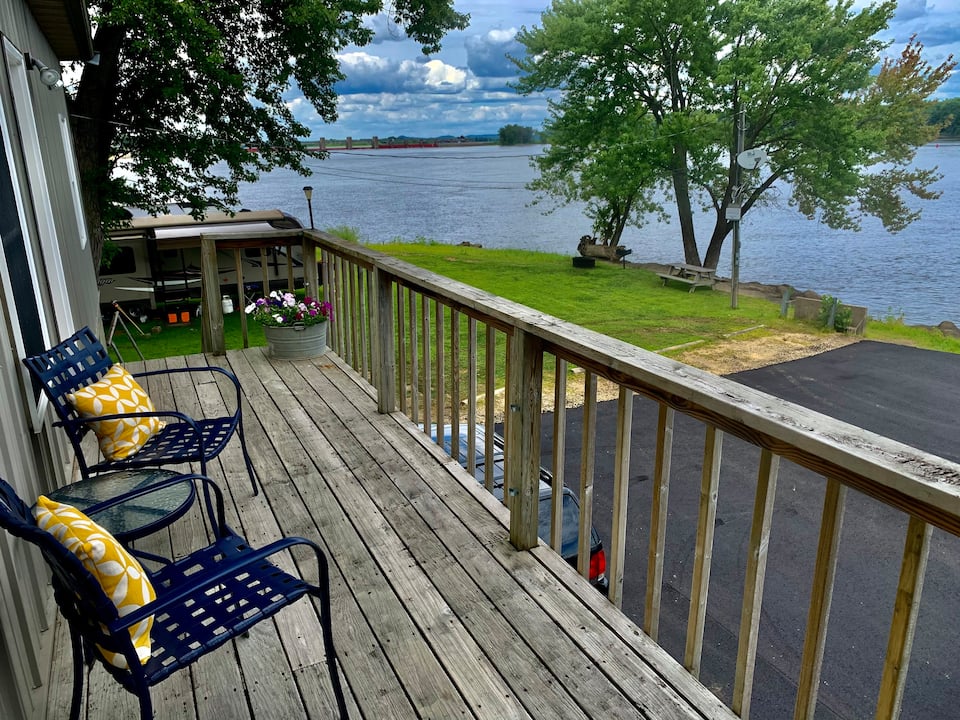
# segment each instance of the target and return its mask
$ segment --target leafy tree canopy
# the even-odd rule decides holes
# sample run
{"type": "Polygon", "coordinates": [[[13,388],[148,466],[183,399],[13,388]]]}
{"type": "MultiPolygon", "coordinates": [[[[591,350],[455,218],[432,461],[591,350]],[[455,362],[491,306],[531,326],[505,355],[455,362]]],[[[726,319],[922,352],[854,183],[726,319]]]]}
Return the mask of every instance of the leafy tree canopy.
{"type": "Polygon", "coordinates": [[[940,128],[940,135],[947,137],[956,137],[960,136],[960,98],[952,98],[942,101],[934,101],[930,103],[928,107],[929,113],[928,123],[940,128]]]}
{"type": "Polygon", "coordinates": [[[687,262],[716,268],[723,242],[733,228],[726,209],[739,202],[742,215],[750,211],[779,179],[792,186],[791,203],[803,214],[837,228],[858,228],[865,215],[876,215],[891,232],[901,229],[918,216],[906,203],[909,195],[928,199],[939,195],[929,187],[940,175],[911,167],[915,148],[936,136],[937,127],[927,125],[924,101],[945,81],[955,64],[951,58],[935,68],[922,59],[922,46],[912,38],[898,59],[880,61],[885,46],[875,35],[886,27],[897,5],[889,0],[854,11],[851,0],[554,0],[540,27],[524,28],[517,37],[526,49],[525,57],[514,60],[523,73],[516,87],[522,93],[560,89],[545,129],[551,146],[536,162],[541,175],[532,185],[545,196],[584,201],[603,240],[616,244],[623,227],[675,205],[687,262]],[[735,161],[737,142],[736,119],[741,113],[745,121],[744,149],[763,148],[770,158],[762,166],[741,174],[735,161]],[[698,204],[716,218],[702,262],[692,218],[698,204]]]}
{"type": "Polygon", "coordinates": [[[530,144],[535,142],[537,137],[536,131],[532,127],[510,124],[500,128],[498,135],[500,145],[530,144]]]}
{"type": "Polygon", "coordinates": [[[373,33],[363,19],[384,11],[428,52],[436,50],[446,30],[466,27],[469,16],[454,11],[453,0],[271,0],[91,0],[89,9],[95,30],[94,46],[100,54],[99,65],[86,64],[70,103],[95,261],[99,261],[104,226],[117,222],[119,208],[127,204],[159,213],[171,201],[228,209],[236,204],[239,181],[254,181],[260,172],[282,165],[303,172],[301,141],[309,130],[296,119],[286,100],[294,82],[322,120],[330,123],[337,118],[335,83],[343,78],[335,55],[348,45],[366,46],[373,33]]]}

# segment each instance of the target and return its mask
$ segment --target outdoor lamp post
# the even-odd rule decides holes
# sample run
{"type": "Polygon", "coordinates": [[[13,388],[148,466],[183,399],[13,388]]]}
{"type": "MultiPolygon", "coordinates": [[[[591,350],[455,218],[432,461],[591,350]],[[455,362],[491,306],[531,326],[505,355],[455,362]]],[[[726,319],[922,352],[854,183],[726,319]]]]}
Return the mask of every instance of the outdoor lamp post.
{"type": "Polygon", "coordinates": [[[313,190],[312,186],[304,186],[303,189],[304,195],[306,199],[308,207],[310,225],[310,229],[314,229],[314,220],[312,206],[312,196],[313,190]]]}

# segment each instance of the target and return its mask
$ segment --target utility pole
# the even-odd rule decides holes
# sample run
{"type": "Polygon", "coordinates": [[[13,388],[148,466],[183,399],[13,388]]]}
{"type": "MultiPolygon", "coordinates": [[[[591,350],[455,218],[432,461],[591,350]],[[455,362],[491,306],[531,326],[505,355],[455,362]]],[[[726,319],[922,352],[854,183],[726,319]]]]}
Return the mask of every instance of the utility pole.
{"type": "Polygon", "coordinates": [[[735,181],[732,202],[727,214],[728,219],[734,222],[733,235],[732,270],[731,291],[731,309],[738,309],[739,274],[740,256],[740,228],[742,213],[742,175],[740,157],[744,150],[744,108],[741,106],[736,115],[736,149],[734,159],[734,173],[735,181]]]}

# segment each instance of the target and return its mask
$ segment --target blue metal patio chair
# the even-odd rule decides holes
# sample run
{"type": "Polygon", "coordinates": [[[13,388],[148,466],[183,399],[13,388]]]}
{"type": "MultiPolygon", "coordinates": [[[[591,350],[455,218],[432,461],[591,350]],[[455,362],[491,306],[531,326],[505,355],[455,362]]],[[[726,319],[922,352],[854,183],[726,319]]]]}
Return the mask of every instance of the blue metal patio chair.
{"type": "MultiPolygon", "coordinates": [[[[156,592],[156,600],[123,617],[79,559],[49,532],[38,527],[29,508],[9,485],[0,478],[0,528],[37,546],[51,569],[55,599],[70,629],[74,664],[74,683],[70,719],[78,720],[81,710],[84,667],[98,660],[121,685],[139,699],[141,720],[154,718],[150,688],[308,593],[319,600],[321,625],[329,675],[339,718],[348,717],[337,667],[332,634],[328,568],[324,554],[314,542],[298,537],[289,537],[255,550],[225,525],[221,490],[207,478],[205,482],[208,512],[218,537],[214,543],[148,574],[156,592]],[[316,585],[282,571],[267,558],[296,545],[312,549],[319,567],[319,579],[316,585]],[[151,633],[152,653],[145,665],[140,663],[128,630],[153,614],[154,620],[151,633]],[[128,669],[117,668],[105,659],[100,649],[126,657],[128,669]]],[[[167,482],[193,482],[197,476],[180,476],[167,482]]],[[[86,511],[95,520],[98,506],[86,511]]]]}
{"type": "Polygon", "coordinates": [[[256,476],[246,445],[243,428],[240,385],[235,375],[226,369],[217,367],[181,368],[133,373],[135,379],[182,373],[213,372],[222,374],[231,380],[236,390],[235,411],[223,417],[195,419],[181,412],[159,409],[154,413],[128,413],[124,415],[105,415],[98,418],[81,418],[68,400],[67,395],[101,379],[113,364],[104,346],[87,326],[69,338],[43,353],[22,360],[43,389],[53,405],[59,419],[55,424],[64,428],[77,455],[80,472],[84,479],[103,472],[132,468],[196,462],[201,474],[207,474],[206,463],[218,456],[236,432],[240,442],[244,460],[255,494],[259,493],[256,476]],[[166,420],[166,425],[139,450],[125,459],[109,460],[88,464],[81,443],[91,428],[91,423],[114,419],[153,416],[166,420]]]}

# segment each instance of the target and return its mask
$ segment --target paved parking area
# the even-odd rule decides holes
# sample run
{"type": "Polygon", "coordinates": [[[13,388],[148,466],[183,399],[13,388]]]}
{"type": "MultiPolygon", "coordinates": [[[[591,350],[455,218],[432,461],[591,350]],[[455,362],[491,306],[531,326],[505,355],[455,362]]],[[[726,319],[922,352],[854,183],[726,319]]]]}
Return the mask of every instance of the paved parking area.
{"type": "MultiPolygon", "coordinates": [[[[864,341],[819,355],[730,376],[736,381],[960,463],[960,356],[876,342],[864,341]]],[[[859,718],[872,716],[881,673],[907,518],[858,493],[849,493],[817,718],[859,718]]],[[[783,461],[778,485],[765,596],[752,719],[791,717],[807,608],[806,600],[815,554],[824,483],[822,477],[783,461]]],[[[729,437],[724,445],[711,590],[701,679],[727,702],[731,697],[747,543],[759,452],[751,446],[729,437]]],[[[952,717],[960,703],[960,689],[952,678],[958,658],[954,633],[942,629],[955,626],[960,575],[960,540],[935,530],[914,656],[905,696],[903,717],[952,717]]],[[[682,660],[691,580],[704,429],[701,423],[679,416],[675,427],[660,642],[676,657],[682,660]]],[[[624,611],[642,624],[656,415],[656,404],[640,397],[635,403],[624,611]]],[[[600,403],[598,415],[594,519],[605,544],[609,548],[615,434],[616,402],[600,403]]],[[[566,484],[577,487],[580,464],[581,409],[567,411],[566,484]]],[[[551,443],[544,441],[543,466],[551,467],[551,443]]],[[[552,420],[545,418],[544,433],[551,433],[552,420]]]]}

